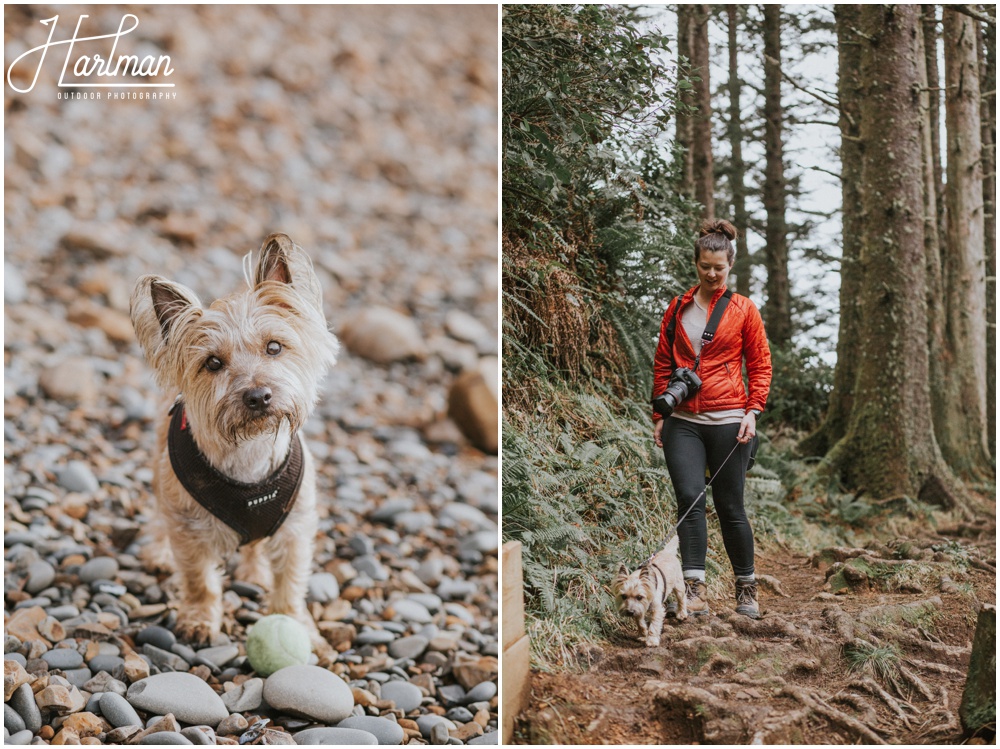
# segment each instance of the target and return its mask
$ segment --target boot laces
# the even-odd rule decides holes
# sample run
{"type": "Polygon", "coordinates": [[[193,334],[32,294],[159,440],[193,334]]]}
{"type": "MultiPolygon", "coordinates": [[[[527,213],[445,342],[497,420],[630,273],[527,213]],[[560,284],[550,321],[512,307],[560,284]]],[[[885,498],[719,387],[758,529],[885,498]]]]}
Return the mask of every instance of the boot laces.
{"type": "Polygon", "coordinates": [[[737,588],[736,592],[738,604],[752,604],[756,602],[757,594],[757,583],[741,583],[743,582],[737,584],[737,588]]]}

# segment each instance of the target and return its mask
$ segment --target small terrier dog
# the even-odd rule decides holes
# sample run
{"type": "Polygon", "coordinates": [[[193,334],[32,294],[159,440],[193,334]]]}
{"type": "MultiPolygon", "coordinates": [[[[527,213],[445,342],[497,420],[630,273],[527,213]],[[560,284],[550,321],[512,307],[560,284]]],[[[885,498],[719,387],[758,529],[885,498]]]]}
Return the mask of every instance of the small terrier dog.
{"type": "Polygon", "coordinates": [[[630,574],[624,564],[620,565],[619,571],[613,587],[618,598],[620,613],[633,617],[637,622],[647,647],[659,647],[662,627],[666,612],[666,601],[672,593],[677,601],[677,619],[683,622],[687,617],[687,612],[684,577],[678,555],[679,540],[676,534],[666,544],[664,548],[630,574]],[[651,622],[647,627],[646,618],[651,612],[651,622]]]}
{"type": "Polygon", "coordinates": [[[156,535],[147,561],[178,572],[181,598],[175,633],[195,643],[211,642],[219,633],[223,614],[221,568],[226,558],[241,546],[242,553],[235,577],[270,589],[269,612],[289,614],[305,625],[317,652],[329,651],[305,606],[317,521],[314,463],[299,433],[316,404],[321,381],[338,356],[339,342],[327,328],[320,287],[309,257],[283,233],[266,237],[254,268],[250,254],[244,260],[249,289],[225,297],[204,308],[190,289],[155,275],[139,277],[130,300],[131,320],[141,347],[159,385],[168,393],[157,432],[153,485],[158,512],[156,535]]]}

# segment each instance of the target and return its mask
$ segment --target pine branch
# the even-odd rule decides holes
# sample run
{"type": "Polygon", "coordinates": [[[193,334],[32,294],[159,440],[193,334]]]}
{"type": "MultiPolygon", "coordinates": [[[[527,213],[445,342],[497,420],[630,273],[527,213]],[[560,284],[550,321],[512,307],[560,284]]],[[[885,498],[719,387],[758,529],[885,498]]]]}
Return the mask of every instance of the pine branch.
{"type": "Polygon", "coordinates": [[[946,9],[966,15],[974,19],[991,26],[996,26],[996,19],[983,15],[973,10],[968,5],[956,5],[946,4],[941,7],[946,9]]]}
{"type": "MultiPolygon", "coordinates": [[[[810,170],[815,171],[829,175],[839,180],[842,179],[842,175],[840,173],[829,170],[816,166],[812,166],[807,168],[810,170]]],[[[820,215],[826,215],[825,213],[820,215]]]]}
{"type": "Polygon", "coordinates": [[[765,55],[765,59],[770,63],[779,67],[780,72],[785,81],[786,81],[795,88],[813,97],[821,102],[839,110],[839,102],[827,98],[816,92],[811,90],[800,84],[790,77],[785,71],[780,69],[780,61],[765,55]]]}

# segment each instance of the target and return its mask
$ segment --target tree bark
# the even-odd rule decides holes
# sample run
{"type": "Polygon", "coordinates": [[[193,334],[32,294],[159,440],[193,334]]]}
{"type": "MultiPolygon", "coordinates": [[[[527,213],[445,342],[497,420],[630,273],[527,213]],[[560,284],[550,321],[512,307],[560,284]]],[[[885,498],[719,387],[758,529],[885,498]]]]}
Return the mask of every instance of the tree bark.
{"type": "MultiPolygon", "coordinates": [[[[941,163],[938,138],[940,129],[936,119],[940,114],[937,86],[937,63],[935,51],[937,38],[936,21],[928,22],[928,12],[925,8],[920,39],[923,54],[920,66],[921,80],[920,106],[925,113],[921,123],[924,187],[924,243],[927,278],[926,291],[928,326],[928,338],[931,393],[941,393],[946,390],[948,379],[951,375],[945,348],[947,309],[942,266],[942,236],[938,201],[944,197],[939,183],[941,163]]],[[[933,421],[936,425],[949,418],[947,399],[932,396],[931,402],[933,421]]],[[[933,5],[929,15],[934,18],[933,5]]]]}
{"type": "Polygon", "coordinates": [[[990,463],[987,432],[986,376],[986,297],[979,71],[977,59],[978,22],[965,15],[946,10],[943,17],[943,36],[945,56],[947,151],[947,176],[946,201],[948,214],[947,243],[943,256],[944,281],[947,315],[944,354],[949,371],[945,392],[938,395],[946,404],[946,417],[935,424],[937,436],[944,456],[953,470],[966,477],[986,476],[990,463]]]}
{"type": "Polygon", "coordinates": [[[741,82],[738,75],[738,48],[737,31],[739,6],[730,4],[726,6],[728,23],[729,83],[729,112],[728,137],[730,142],[732,162],[730,176],[734,222],[740,233],[737,235],[735,265],[733,271],[736,277],[736,292],[744,296],[750,296],[750,286],[751,266],[746,235],[748,220],[746,204],[745,167],[742,154],[743,128],[740,103],[741,93],[741,82]]]}
{"type": "Polygon", "coordinates": [[[824,422],[819,429],[802,442],[799,449],[807,455],[824,455],[846,434],[853,403],[857,372],[860,331],[860,296],[862,276],[860,262],[862,233],[864,225],[861,194],[862,150],[860,139],[860,107],[862,83],[860,77],[861,39],[857,34],[860,18],[860,5],[839,4],[833,6],[838,44],[838,80],[842,205],[842,244],[839,327],[833,388],[824,422]]]}
{"type": "Polygon", "coordinates": [[[938,5],[925,5],[922,21],[927,78],[928,100],[934,188],[937,220],[938,246],[944,247],[946,239],[946,207],[944,201],[944,192],[943,169],[941,158],[940,121],[941,93],[938,68],[938,5]]]}
{"type": "Polygon", "coordinates": [[[714,165],[712,149],[712,112],[710,82],[708,25],[710,14],[710,5],[693,5],[692,9],[691,42],[692,61],[695,75],[700,79],[694,82],[694,97],[699,111],[692,121],[692,152],[694,191],[695,200],[703,206],[702,216],[707,219],[714,218],[715,212],[714,199],[714,165]]]}
{"type": "Polygon", "coordinates": [[[781,42],[780,5],[764,5],[764,57],[765,178],[763,192],[763,201],[767,216],[766,236],[767,286],[767,302],[764,315],[769,339],[776,346],[785,347],[791,338],[790,295],[788,272],[787,228],[785,218],[786,186],[784,173],[782,136],[783,118],[781,95],[781,42]]]}
{"type": "MultiPolygon", "coordinates": [[[[996,288],[996,109],[996,32],[995,28],[983,23],[979,47],[981,88],[984,93],[981,104],[983,188],[984,202],[984,229],[986,261],[987,354],[986,358],[987,370],[986,377],[987,431],[991,456],[995,459],[996,455],[996,288]]],[[[995,19],[996,5],[985,5],[986,13],[995,19]]]]}
{"type": "Polygon", "coordinates": [[[919,41],[919,7],[912,5],[865,5],[860,7],[859,26],[861,98],[860,109],[860,135],[864,148],[861,177],[862,239],[860,258],[860,321],[858,330],[856,387],[847,432],[827,456],[845,486],[875,498],[904,495],[947,506],[957,501],[959,489],[942,458],[934,436],[930,404],[924,239],[923,155],[920,100],[913,92],[920,88],[923,59],[919,41]]]}
{"type": "MultiPolygon", "coordinates": [[[[680,158],[680,178],[679,191],[689,199],[694,199],[694,182],[692,142],[693,138],[693,116],[689,109],[693,105],[690,89],[678,88],[678,113],[676,119],[676,132],[675,136],[680,158]]],[[[692,63],[691,38],[692,16],[691,6],[684,4],[677,4],[677,44],[679,61],[679,81],[689,73],[692,63]]]]}

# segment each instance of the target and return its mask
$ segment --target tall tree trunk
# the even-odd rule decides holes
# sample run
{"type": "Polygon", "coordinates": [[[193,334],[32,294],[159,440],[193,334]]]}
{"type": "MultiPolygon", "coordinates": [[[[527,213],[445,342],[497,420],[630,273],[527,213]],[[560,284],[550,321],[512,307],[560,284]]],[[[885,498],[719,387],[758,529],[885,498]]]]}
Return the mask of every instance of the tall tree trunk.
{"type": "Polygon", "coordinates": [[[737,30],[739,5],[726,5],[728,25],[729,81],[729,113],[728,134],[731,150],[731,168],[730,177],[735,225],[738,229],[735,265],[733,271],[736,276],[736,292],[749,297],[751,267],[746,235],[748,216],[746,206],[745,167],[742,154],[743,128],[740,103],[741,93],[741,82],[738,75],[738,49],[737,30]]]}
{"type": "Polygon", "coordinates": [[[946,240],[946,208],[944,200],[944,191],[943,170],[941,158],[940,121],[941,93],[938,68],[938,6],[932,4],[923,6],[922,24],[924,41],[924,51],[926,64],[931,145],[934,182],[934,192],[937,220],[938,246],[943,247],[946,240]]]}
{"type": "MultiPolygon", "coordinates": [[[[693,138],[693,116],[689,109],[693,105],[691,90],[681,86],[678,90],[678,114],[676,118],[676,142],[679,150],[680,166],[680,181],[679,190],[686,197],[690,199],[694,198],[694,182],[692,142],[693,138]]],[[[692,65],[692,41],[691,37],[692,21],[692,7],[685,4],[677,4],[677,41],[678,57],[684,62],[679,67],[679,80],[687,75],[692,65]]]]}
{"type": "MultiPolygon", "coordinates": [[[[943,191],[937,182],[940,178],[939,124],[937,120],[940,114],[937,75],[936,42],[937,38],[936,21],[928,21],[928,11],[925,7],[920,38],[923,54],[920,66],[921,80],[920,104],[925,114],[921,123],[924,187],[924,243],[927,278],[926,290],[931,393],[944,393],[947,387],[947,381],[951,374],[945,344],[947,312],[946,296],[943,277],[941,232],[944,228],[940,220],[938,200],[943,199],[943,191]]],[[[947,399],[934,396],[931,401],[934,426],[949,418],[947,399]]],[[[934,18],[933,5],[929,17],[934,18]]]]}
{"type": "Polygon", "coordinates": [[[827,456],[847,486],[876,498],[904,495],[946,505],[956,500],[957,486],[942,458],[935,440],[930,408],[925,265],[923,238],[923,178],[920,100],[913,93],[920,88],[923,60],[919,42],[919,9],[916,5],[861,5],[858,27],[861,52],[861,140],[865,146],[862,167],[861,315],[858,331],[856,388],[847,433],[827,456]]]}
{"type": "Polygon", "coordinates": [[[833,6],[836,23],[838,58],[838,81],[842,206],[842,244],[839,329],[833,387],[825,419],[820,428],[801,443],[800,450],[807,455],[825,455],[846,433],[853,404],[857,374],[860,334],[860,306],[862,273],[860,265],[862,233],[864,226],[861,191],[862,149],[860,138],[860,108],[862,83],[860,75],[862,41],[858,34],[861,5],[838,4],[833,6]]]}
{"type": "Polygon", "coordinates": [[[945,56],[947,151],[946,203],[948,208],[947,245],[943,254],[947,324],[945,340],[945,360],[950,370],[942,397],[946,404],[946,417],[935,425],[942,451],[950,466],[961,475],[972,477],[984,475],[990,463],[987,435],[985,265],[979,70],[977,61],[978,29],[975,19],[946,9],[943,16],[943,37],[945,56]]]}
{"type": "MultiPolygon", "coordinates": [[[[987,429],[991,456],[996,457],[995,435],[996,431],[996,210],[996,71],[996,29],[984,23],[979,45],[981,89],[985,92],[981,105],[983,185],[984,203],[984,229],[986,260],[987,353],[986,396],[988,422],[987,429]]],[[[995,19],[996,5],[984,5],[986,12],[995,19]]]]}
{"type": "Polygon", "coordinates": [[[786,186],[784,173],[782,136],[783,116],[781,96],[781,42],[780,5],[764,5],[764,55],[765,179],[763,191],[763,201],[767,216],[766,236],[767,282],[767,303],[765,309],[765,319],[769,340],[779,347],[787,345],[791,338],[790,296],[788,270],[787,228],[785,218],[786,186]]]}
{"type": "Polygon", "coordinates": [[[710,5],[694,5],[691,30],[692,60],[698,80],[694,82],[694,91],[698,112],[693,121],[692,152],[694,187],[694,197],[703,207],[703,217],[711,219],[715,216],[714,195],[714,165],[712,149],[712,112],[710,82],[708,25],[710,14],[710,5]]]}

